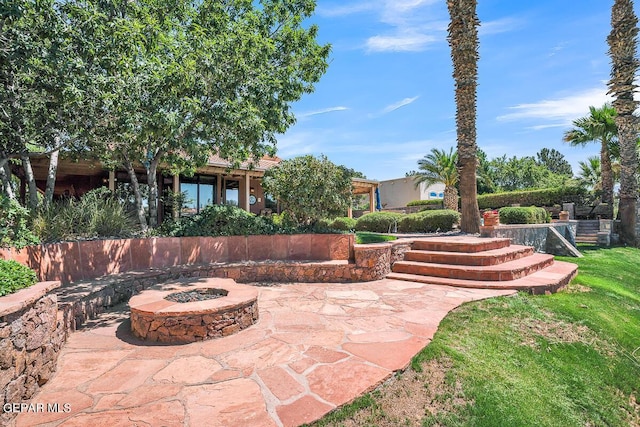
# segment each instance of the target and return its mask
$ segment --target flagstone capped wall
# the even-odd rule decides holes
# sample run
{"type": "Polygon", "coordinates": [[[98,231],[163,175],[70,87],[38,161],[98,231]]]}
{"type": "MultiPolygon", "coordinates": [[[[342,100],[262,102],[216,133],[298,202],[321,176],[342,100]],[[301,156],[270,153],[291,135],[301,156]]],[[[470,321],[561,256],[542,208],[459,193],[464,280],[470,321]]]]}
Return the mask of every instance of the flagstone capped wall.
{"type": "Polygon", "coordinates": [[[40,387],[48,381],[55,370],[59,352],[66,339],[68,331],[63,320],[58,318],[57,296],[54,291],[61,284],[57,282],[42,282],[17,292],[0,298],[0,392],[2,407],[0,414],[0,425],[8,425],[10,420],[17,415],[21,404],[27,403],[40,387]]]}

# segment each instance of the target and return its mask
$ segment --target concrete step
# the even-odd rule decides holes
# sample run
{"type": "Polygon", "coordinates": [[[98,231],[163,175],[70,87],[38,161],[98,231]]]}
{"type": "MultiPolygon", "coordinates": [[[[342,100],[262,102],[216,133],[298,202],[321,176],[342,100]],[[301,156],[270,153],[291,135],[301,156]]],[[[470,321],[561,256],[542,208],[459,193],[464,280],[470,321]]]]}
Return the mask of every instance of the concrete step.
{"type": "Polygon", "coordinates": [[[412,250],[404,253],[404,261],[414,261],[426,263],[478,266],[484,266],[495,265],[532,255],[535,251],[532,247],[517,245],[512,245],[501,248],[472,253],[448,252],[421,250],[412,250]]]}
{"type": "Polygon", "coordinates": [[[444,285],[463,288],[496,289],[510,289],[528,292],[532,294],[538,294],[553,293],[565,286],[574,278],[577,273],[577,265],[565,262],[555,261],[550,265],[525,277],[512,280],[495,281],[475,280],[469,280],[410,274],[406,273],[394,272],[390,273],[386,278],[391,279],[431,284],[444,285]]]}
{"type": "Polygon", "coordinates": [[[451,236],[445,237],[418,239],[413,242],[412,249],[415,250],[432,251],[453,252],[474,253],[508,247],[510,244],[510,239],[506,238],[484,238],[464,236],[451,236]]]}
{"type": "Polygon", "coordinates": [[[597,243],[598,240],[597,235],[593,236],[594,235],[585,235],[581,236],[576,236],[576,240],[575,238],[576,243],[597,243]]]}
{"type": "Polygon", "coordinates": [[[534,253],[534,254],[518,259],[495,265],[481,266],[459,265],[453,265],[412,261],[399,261],[395,263],[392,268],[392,272],[457,279],[485,281],[498,281],[513,280],[526,276],[549,266],[553,263],[553,256],[551,255],[534,253]]]}

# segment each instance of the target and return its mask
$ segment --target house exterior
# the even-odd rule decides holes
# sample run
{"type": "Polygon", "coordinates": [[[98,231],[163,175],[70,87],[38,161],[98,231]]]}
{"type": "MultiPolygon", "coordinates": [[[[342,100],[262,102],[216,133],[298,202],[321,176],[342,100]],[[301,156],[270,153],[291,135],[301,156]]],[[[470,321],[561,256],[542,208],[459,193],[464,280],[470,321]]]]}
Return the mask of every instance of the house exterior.
{"type": "Polygon", "coordinates": [[[424,183],[420,183],[416,187],[413,177],[404,177],[379,182],[380,197],[383,209],[401,208],[407,206],[407,203],[416,200],[442,199],[444,195],[445,184],[439,183],[429,186],[424,183]]]}
{"type": "MultiPolygon", "coordinates": [[[[184,215],[195,214],[209,204],[233,204],[255,214],[263,213],[265,209],[276,210],[276,203],[265,196],[261,183],[265,171],[280,163],[281,159],[274,157],[264,157],[252,166],[248,162],[244,162],[237,168],[233,168],[232,164],[216,155],[210,157],[207,165],[198,169],[193,176],[170,175],[160,170],[157,177],[159,195],[163,195],[168,191],[186,193],[185,207],[181,213],[184,215]]],[[[99,161],[83,160],[76,160],[61,158],[57,170],[54,198],[69,197],[78,197],[91,190],[101,187],[107,187],[112,191],[130,185],[130,177],[125,169],[108,170],[99,161]]],[[[31,162],[38,189],[44,192],[49,164],[48,157],[32,157],[31,162]]],[[[21,181],[21,196],[24,197],[26,190],[21,168],[17,167],[12,171],[21,181]]],[[[140,184],[146,184],[146,172],[141,165],[136,170],[140,184]]],[[[163,216],[177,214],[168,211],[168,207],[161,204],[159,211],[160,221],[163,216]]]]}
{"type": "MultiPolygon", "coordinates": [[[[266,171],[280,163],[281,159],[277,157],[263,157],[252,165],[247,161],[243,162],[236,168],[228,161],[216,155],[211,155],[206,166],[199,168],[193,176],[171,175],[160,169],[157,178],[159,196],[169,193],[185,193],[186,199],[181,212],[173,212],[168,204],[165,206],[161,197],[158,222],[169,216],[188,215],[196,214],[210,204],[232,204],[257,215],[277,211],[277,202],[265,195],[262,186],[262,179],[266,171]]],[[[130,176],[125,169],[110,170],[98,161],[61,158],[58,165],[54,194],[54,198],[71,197],[79,197],[91,190],[101,187],[108,187],[111,191],[124,190],[130,185],[130,176]]],[[[31,157],[31,163],[38,190],[44,193],[49,165],[49,156],[31,157]]],[[[354,194],[368,194],[370,199],[370,212],[375,210],[375,191],[378,185],[377,181],[353,178],[354,194]]],[[[11,172],[21,180],[20,195],[24,199],[26,192],[26,182],[22,168],[16,165],[11,172]]],[[[146,184],[146,171],[141,164],[136,170],[139,183],[146,184]]]]}

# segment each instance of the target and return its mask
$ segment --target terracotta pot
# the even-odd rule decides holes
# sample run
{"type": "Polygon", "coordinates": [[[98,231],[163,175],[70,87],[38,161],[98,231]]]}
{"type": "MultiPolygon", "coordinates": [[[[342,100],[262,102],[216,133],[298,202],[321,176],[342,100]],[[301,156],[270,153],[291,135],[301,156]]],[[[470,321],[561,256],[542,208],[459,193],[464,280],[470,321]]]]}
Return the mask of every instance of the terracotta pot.
{"type": "Polygon", "coordinates": [[[559,214],[559,220],[564,221],[570,220],[569,219],[569,212],[567,211],[560,211],[559,214]]]}
{"type": "Polygon", "coordinates": [[[483,215],[484,221],[484,226],[498,226],[499,224],[499,214],[485,214],[483,215]]]}

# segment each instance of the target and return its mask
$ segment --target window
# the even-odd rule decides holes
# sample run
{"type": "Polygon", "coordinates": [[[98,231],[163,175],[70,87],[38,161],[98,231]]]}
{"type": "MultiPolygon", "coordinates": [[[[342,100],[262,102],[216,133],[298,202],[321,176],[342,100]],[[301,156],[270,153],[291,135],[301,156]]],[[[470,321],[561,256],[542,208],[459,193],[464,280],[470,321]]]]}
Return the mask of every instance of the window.
{"type": "Polygon", "coordinates": [[[443,193],[439,193],[438,196],[439,198],[443,198],[444,196],[444,194],[443,193]]]}
{"type": "Polygon", "coordinates": [[[225,180],[225,199],[224,203],[230,205],[239,206],[239,180],[225,180]]]}
{"type": "Polygon", "coordinates": [[[437,197],[437,194],[434,192],[430,192],[429,196],[432,197],[437,197]]]}
{"type": "Polygon", "coordinates": [[[197,175],[191,178],[182,178],[180,184],[180,191],[186,194],[186,198],[183,205],[182,212],[183,215],[192,215],[199,212],[207,206],[215,204],[216,196],[216,177],[197,175]]]}

